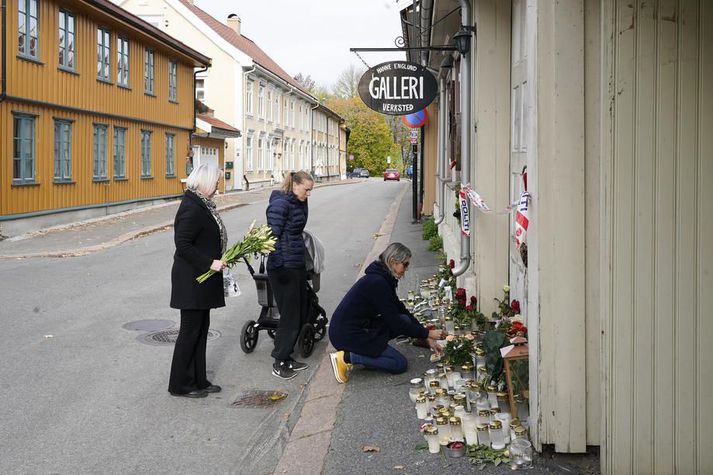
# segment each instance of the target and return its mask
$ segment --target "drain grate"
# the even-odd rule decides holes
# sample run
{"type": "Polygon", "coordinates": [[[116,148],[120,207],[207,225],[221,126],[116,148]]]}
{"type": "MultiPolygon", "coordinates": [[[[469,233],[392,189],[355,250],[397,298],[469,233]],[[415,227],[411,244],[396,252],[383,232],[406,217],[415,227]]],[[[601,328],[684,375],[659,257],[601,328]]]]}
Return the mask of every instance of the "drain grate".
{"type": "MultiPolygon", "coordinates": [[[[137,338],[140,342],[151,345],[166,345],[175,343],[179,332],[179,328],[171,328],[171,329],[152,332],[142,335],[137,338]]],[[[209,341],[214,340],[220,337],[221,333],[216,330],[209,330],[207,338],[209,341]]]]}
{"type": "Polygon", "coordinates": [[[278,403],[287,397],[289,395],[285,392],[270,390],[272,391],[260,390],[251,390],[245,392],[237,399],[232,403],[233,407],[255,407],[259,408],[272,406],[278,403]]]}
{"type": "Polygon", "coordinates": [[[141,320],[137,321],[129,322],[122,326],[122,328],[132,331],[143,331],[152,332],[169,329],[175,325],[175,322],[171,320],[141,320]]]}

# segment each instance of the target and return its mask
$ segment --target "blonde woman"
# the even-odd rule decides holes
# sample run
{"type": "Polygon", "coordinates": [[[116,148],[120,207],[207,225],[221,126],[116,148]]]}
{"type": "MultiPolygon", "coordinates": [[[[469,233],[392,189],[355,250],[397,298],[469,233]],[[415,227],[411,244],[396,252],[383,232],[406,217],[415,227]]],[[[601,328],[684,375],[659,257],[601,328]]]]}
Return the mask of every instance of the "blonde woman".
{"type": "Polygon", "coordinates": [[[307,369],[308,365],[294,360],[291,356],[301,328],[302,316],[307,306],[307,296],[305,287],[306,277],[305,243],[302,235],[308,219],[308,200],[314,185],[313,177],[306,171],[288,172],[281,190],[274,190],[271,194],[266,212],[268,224],[277,240],[275,251],[268,256],[267,271],[269,280],[280,315],[278,327],[275,337],[272,355],[274,359],[272,374],[280,379],[291,379],[296,376],[296,372],[307,369]]]}

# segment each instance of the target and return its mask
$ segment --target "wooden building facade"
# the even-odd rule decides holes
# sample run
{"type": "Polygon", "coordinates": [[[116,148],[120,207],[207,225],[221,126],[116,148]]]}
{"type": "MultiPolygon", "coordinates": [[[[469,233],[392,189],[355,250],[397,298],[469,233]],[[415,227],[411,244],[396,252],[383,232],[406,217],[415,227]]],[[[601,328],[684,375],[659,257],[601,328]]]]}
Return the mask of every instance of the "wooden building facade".
{"type": "Polygon", "coordinates": [[[194,68],[208,67],[210,59],[106,0],[7,0],[2,19],[2,87],[0,104],[0,233],[6,235],[82,217],[119,211],[138,204],[177,196],[182,192],[181,179],[190,165],[191,135],[195,125],[194,96],[194,68]]]}

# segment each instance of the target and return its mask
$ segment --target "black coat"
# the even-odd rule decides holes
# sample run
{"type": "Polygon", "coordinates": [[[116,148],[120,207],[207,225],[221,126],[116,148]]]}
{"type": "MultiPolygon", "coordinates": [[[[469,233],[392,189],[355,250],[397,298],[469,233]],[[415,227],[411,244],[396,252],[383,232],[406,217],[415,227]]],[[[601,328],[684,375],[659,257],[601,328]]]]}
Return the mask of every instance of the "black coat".
{"type": "Polygon", "coordinates": [[[197,277],[209,270],[213,261],[221,258],[222,254],[219,228],[209,209],[196,194],[189,190],[185,193],[176,215],[174,225],[174,239],[176,248],[171,275],[172,288],[170,306],[179,309],[207,309],[225,306],[222,273],[218,272],[201,284],[196,281],[197,277]]]}
{"type": "Polygon", "coordinates": [[[329,337],[332,344],[337,350],[343,350],[366,356],[377,357],[386,349],[389,340],[397,336],[402,335],[418,338],[426,338],[429,332],[407,310],[396,294],[397,280],[385,266],[378,260],[371,263],[365,271],[365,275],[356,282],[344,297],[332,316],[329,326],[329,337]],[[406,314],[407,318],[402,320],[401,316],[406,314]]]}
{"type": "Polygon", "coordinates": [[[267,223],[277,240],[274,251],[268,256],[267,270],[271,270],[283,267],[294,269],[305,269],[306,265],[305,256],[306,252],[304,239],[302,234],[306,225],[308,217],[308,206],[307,201],[301,201],[291,192],[286,193],[282,191],[274,190],[271,194],[266,212],[267,223]]]}

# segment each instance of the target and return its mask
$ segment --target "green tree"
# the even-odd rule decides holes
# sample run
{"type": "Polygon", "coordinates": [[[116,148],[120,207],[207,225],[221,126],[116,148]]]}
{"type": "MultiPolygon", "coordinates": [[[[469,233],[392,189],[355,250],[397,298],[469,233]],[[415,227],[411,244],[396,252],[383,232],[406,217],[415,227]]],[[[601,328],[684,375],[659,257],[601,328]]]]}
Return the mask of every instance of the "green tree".
{"type": "Polygon", "coordinates": [[[379,175],[387,168],[396,168],[403,172],[403,162],[399,145],[394,142],[392,132],[384,116],[368,108],[358,97],[338,98],[334,97],[328,100],[326,105],[345,119],[347,125],[351,130],[348,147],[350,155],[354,155],[354,160],[347,165],[351,168],[360,167],[368,169],[372,175],[379,175]],[[387,163],[387,157],[391,156],[391,164],[387,163]]]}

